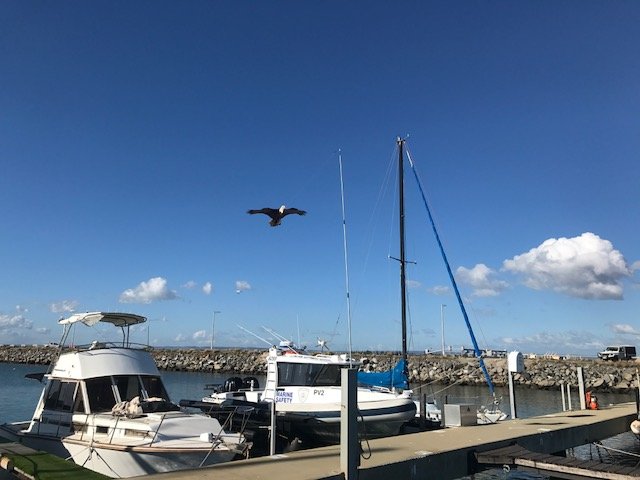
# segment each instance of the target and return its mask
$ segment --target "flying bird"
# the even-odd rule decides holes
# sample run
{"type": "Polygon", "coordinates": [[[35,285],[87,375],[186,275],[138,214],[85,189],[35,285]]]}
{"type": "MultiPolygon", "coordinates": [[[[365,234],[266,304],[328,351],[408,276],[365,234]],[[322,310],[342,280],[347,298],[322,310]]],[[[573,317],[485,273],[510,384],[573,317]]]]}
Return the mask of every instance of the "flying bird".
{"type": "Polygon", "coordinates": [[[279,209],[269,208],[264,208],[256,210],[252,209],[247,211],[248,214],[265,214],[271,218],[269,225],[273,227],[280,225],[283,218],[290,214],[306,215],[306,211],[295,208],[286,208],[283,204],[279,209]]]}

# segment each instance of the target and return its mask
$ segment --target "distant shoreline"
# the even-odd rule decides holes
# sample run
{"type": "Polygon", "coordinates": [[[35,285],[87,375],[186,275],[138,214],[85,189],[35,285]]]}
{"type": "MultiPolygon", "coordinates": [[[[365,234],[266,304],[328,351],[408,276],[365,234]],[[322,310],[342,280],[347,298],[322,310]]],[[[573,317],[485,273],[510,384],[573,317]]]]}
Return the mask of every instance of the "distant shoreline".
{"type": "MultiPolygon", "coordinates": [[[[627,361],[609,362],[596,359],[559,359],[538,358],[525,360],[525,372],[514,374],[515,384],[538,389],[557,389],[566,384],[577,387],[576,367],[582,367],[586,389],[598,392],[625,393],[637,388],[636,375],[637,361],[627,361]]],[[[241,349],[157,348],[152,348],[151,353],[160,371],[174,371],[224,373],[243,375],[264,375],[266,371],[266,349],[241,349]]],[[[487,385],[475,358],[429,354],[408,354],[410,380],[412,384],[471,385],[487,385]]],[[[12,346],[0,346],[0,362],[48,365],[57,355],[56,347],[12,346]]],[[[382,371],[391,368],[400,357],[397,353],[354,352],[354,358],[362,363],[362,369],[368,371],[382,371]]],[[[495,386],[503,386],[508,383],[507,358],[484,358],[485,364],[495,386]]]]}

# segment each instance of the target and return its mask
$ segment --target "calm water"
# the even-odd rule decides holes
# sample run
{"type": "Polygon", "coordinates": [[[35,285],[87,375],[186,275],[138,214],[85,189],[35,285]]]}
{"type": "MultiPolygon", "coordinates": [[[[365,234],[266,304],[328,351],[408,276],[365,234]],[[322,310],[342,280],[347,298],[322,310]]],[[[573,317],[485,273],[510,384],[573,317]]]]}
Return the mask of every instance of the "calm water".
{"type": "MultiPolygon", "coordinates": [[[[0,363],[0,406],[0,423],[30,419],[43,387],[38,381],[24,378],[27,373],[42,372],[46,370],[46,366],[5,363],[0,363]]],[[[163,380],[173,402],[177,403],[182,399],[200,399],[207,393],[203,386],[207,384],[223,383],[231,374],[218,375],[208,373],[162,372],[163,380]]],[[[523,389],[516,389],[517,417],[524,418],[562,411],[562,398],[559,391],[550,391],[523,389]]],[[[450,403],[460,402],[484,404],[488,401],[487,388],[454,386],[449,388],[441,387],[423,387],[423,393],[434,395],[440,406],[447,398],[450,403]]],[[[574,449],[574,455],[580,458],[589,458],[628,465],[635,465],[640,459],[604,450],[591,445],[574,449]]],[[[633,434],[626,433],[603,442],[606,446],[640,455],[640,444],[633,434]]],[[[492,470],[469,477],[478,480],[523,479],[536,479],[549,478],[517,472],[507,472],[500,470],[492,470]]],[[[598,401],[602,405],[635,401],[634,393],[628,394],[598,394],[598,401]]],[[[497,397],[502,396],[501,409],[509,413],[509,394],[507,388],[496,388],[497,397]]],[[[577,389],[572,394],[574,408],[579,408],[577,389]]],[[[265,378],[258,377],[262,387],[265,378]]]]}

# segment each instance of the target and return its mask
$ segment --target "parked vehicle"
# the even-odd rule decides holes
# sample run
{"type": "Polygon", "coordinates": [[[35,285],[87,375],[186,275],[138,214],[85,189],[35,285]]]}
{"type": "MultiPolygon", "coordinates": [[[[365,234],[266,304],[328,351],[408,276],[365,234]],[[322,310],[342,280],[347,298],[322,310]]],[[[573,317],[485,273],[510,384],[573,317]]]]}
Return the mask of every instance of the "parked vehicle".
{"type": "Polygon", "coordinates": [[[621,360],[630,360],[636,357],[636,346],[608,346],[602,351],[598,353],[598,358],[605,360],[610,360],[614,361],[621,360]]]}

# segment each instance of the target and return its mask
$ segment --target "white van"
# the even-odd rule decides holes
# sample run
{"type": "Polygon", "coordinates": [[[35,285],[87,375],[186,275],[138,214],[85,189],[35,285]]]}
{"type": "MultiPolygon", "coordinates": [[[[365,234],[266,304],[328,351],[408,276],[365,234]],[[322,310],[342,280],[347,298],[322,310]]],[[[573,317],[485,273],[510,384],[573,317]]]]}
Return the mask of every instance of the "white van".
{"type": "Polygon", "coordinates": [[[598,358],[605,360],[630,360],[636,358],[636,350],[635,346],[608,346],[602,351],[598,353],[598,358]]]}

